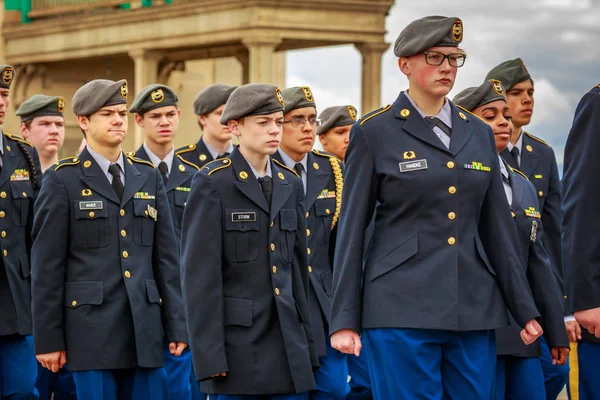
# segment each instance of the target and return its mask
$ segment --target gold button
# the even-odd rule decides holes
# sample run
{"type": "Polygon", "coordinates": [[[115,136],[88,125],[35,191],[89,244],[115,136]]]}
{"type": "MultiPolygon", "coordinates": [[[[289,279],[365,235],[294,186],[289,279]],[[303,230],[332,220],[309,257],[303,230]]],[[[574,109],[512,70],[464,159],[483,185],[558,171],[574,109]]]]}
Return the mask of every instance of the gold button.
{"type": "Polygon", "coordinates": [[[455,167],[455,163],[452,161],[448,161],[447,166],[449,169],[453,169],[455,167]]]}
{"type": "Polygon", "coordinates": [[[273,253],[275,250],[275,245],[272,243],[270,246],[270,249],[273,253]]]}
{"type": "Polygon", "coordinates": [[[145,210],[144,213],[147,217],[149,215],[148,210],[145,210]]]}
{"type": "Polygon", "coordinates": [[[277,273],[277,268],[276,266],[272,266],[272,273],[275,274],[277,273]]]}
{"type": "Polygon", "coordinates": [[[123,258],[128,258],[128,256],[129,256],[127,251],[123,251],[122,254],[123,258]]]}
{"type": "Polygon", "coordinates": [[[456,242],[456,241],[454,237],[450,237],[448,240],[448,244],[450,245],[454,245],[456,242]]]}
{"type": "Polygon", "coordinates": [[[4,211],[0,211],[0,218],[4,218],[5,216],[5,212],[4,211]]]}
{"type": "Polygon", "coordinates": [[[5,238],[7,235],[6,231],[2,231],[1,236],[3,238],[5,238]]]}
{"type": "Polygon", "coordinates": [[[7,195],[5,191],[1,191],[3,192],[0,192],[0,197],[3,199],[7,197],[7,195]]]}
{"type": "Polygon", "coordinates": [[[125,278],[129,279],[131,277],[131,273],[129,271],[125,271],[124,274],[125,278]]]}
{"type": "Polygon", "coordinates": [[[162,304],[163,302],[162,298],[159,298],[159,303],[162,304]]]}
{"type": "Polygon", "coordinates": [[[127,235],[125,230],[121,230],[120,234],[121,234],[122,237],[126,237],[126,235],[127,235]]]}
{"type": "Polygon", "coordinates": [[[26,192],[23,192],[22,195],[23,197],[27,197],[27,196],[26,192]]]}
{"type": "Polygon", "coordinates": [[[306,218],[310,217],[309,216],[309,212],[306,212],[306,218]]]}
{"type": "Polygon", "coordinates": [[[307,229],[306,232],[307,236],[310,236],[311,233],[309,229],[307,229]]]}
{"type": "Polygon", "coordinates": [[[7,256],[8,253],[7,250],[4,250],[3,253],[4,256],[7,256]]]}
{"type": "Polygon", "coordinates": [[[452,193],[452,195],[456,193],[457,189],[456,191],[456,187],[452,186],[450,186],[448,190],[451,195],[452,193]]]}
{"type": "Polygon", "coordinates": [[[274,225],[274,221],[271,221],[270,224],[271,229],[274,225]]]}
{"type": "Polygon", "coordinates": [[[542,197],[544,195],[543,191],[539,191],[538,195],[540,196],[538,197],[542,197]]]}
{"type": "Polygon", "coordinates": [[[125,214],[125,212],[122,208],[120,211],[120,216],[124,216],[125,214]]]}
{"type": "Polygon", "coordinates": [[[511,211],[511,214],[514,219],[516,216],[517,215],[513,212],[515,211],[511,211]]]}
{"type": "Polygon", "coordinates": [[[275,288],[275,293],[278,297],[280,294],[280,290],[277,288],[275,288]]]}
{"type": "Polygon", "coordinates": [[[308,266],[308,269],[309,273],[312,273],[313,270],[311,266],[308,266]]]}
{"type": "Polygon", "coordinates": [[[90,211],[89,213],[89,217],[92,218],[94,218],[95,214],[93,211],[90,211]]]}
{"type": "Polygon", "coordinates": [[[331,212],[330,209],[326,209],[325,211],[327,215],[328,213],[328,215],[332,213],[331,212]]]}
{"type": "Polygon", "coordinates": [[[450,220],[454,220],[456,218],[456,214],[454,212],[450,212],[449,214],[448,212],[448,217],[450,220]]]}
{"type": "Polygon", "coordinates": [[[71,301],[73,302],[71,303],[74,308],[77,304],[77,301],[73,300],[75,301],[71,301]]]}
{"type": "Polygon", "coordinates": [[[307,252],[309,256],[311,253],[311,249],[309,248],[307,248],[307,252]]]}

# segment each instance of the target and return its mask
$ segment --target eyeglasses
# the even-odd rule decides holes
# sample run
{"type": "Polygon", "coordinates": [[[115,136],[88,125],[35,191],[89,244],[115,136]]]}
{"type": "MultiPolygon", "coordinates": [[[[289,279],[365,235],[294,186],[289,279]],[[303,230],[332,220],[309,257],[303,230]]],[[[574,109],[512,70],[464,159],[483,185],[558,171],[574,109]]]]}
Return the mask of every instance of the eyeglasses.
{"type": "Polygon", "coordinates": [[[282,122],[287,123],[291,123],[292,127],[298,128],[303,127],[306,123],[308,121],[310,125],[314,127],[316,126],[320,126],[322,121],[321,120],[314,117],[309,118],[307,119],[303,117],[294,117],[290,120],[285,120],[282,122]]]}
{"type": "Polygon", "coordinates": [[[441,66],[446,58],[451,66],[456,67],[461,67],[464,65],[466,58],[466,54],[462,53],[458,53],[444,54],[440,52],[434,51],[426,51],[422,53],[425,55],[426,64],[434,66],[441,66]]]}

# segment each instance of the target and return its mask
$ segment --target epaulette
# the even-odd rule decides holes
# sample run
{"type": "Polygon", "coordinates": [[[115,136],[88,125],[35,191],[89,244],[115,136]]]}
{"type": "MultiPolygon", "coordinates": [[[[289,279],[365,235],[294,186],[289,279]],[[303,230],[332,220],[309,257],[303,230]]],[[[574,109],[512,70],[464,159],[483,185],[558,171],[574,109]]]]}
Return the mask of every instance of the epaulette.
{"type": "Polygon", "coordinates": [[[391,104],[376,110],[372,111],[371,113],[367,114],[360,119],[360,125],[362,125],[369,120],[391,109],[392,105],[391,104]]]}
{"type": "Polygon", "coordinates": [[[7,137],[15,141],[20,142],[29,146],[33,148],[34,147],[33,144],[32,144],[26,140],[18,136],[13,135],[9,133],[4,133],[7,137]]]}
{"type": "Polygon", "coordinates": [[[135,157],[136,152],[134,151],[130,151],[132,152],[128,152],[127,151],[126,156],[131,157],[135,157]]]}
{"type": "Polygon", "coordinates": [[[593,88],[593,89],[596,88],[600,88],[600,83],[593,88]]]}
{"type": "Polygon", "coordinates": [[[548,147],[552,147],[550,145],[541,139],[536,137],[529,133],[525,131],[524,130],[525,135],[526,135],[530,138],[538,142],[543,144],[548,147]]]}
{"type": "Polygon", "coordinates": [[[177,158],[182,162],[190,166],[191,166],[197,170],[200,170],[200,168],[196,165],[182,158],[180,155],[176,154],[177,158]]]}
{"type": "Polygon", "coordinates": [[[226,158],[224,159],[214,160],[204,165],[200,170],[202,171],[206,171],[208,175],[210,175],[215,172],[222,169],[226,168],[232,165],[231,160],[226,158]]]}
{"type": "Polygon", "coordinates": [[[273,158],[272,160],[279,166],[291,172],[292,173],[297,177],[299,177],[299,176],[295,170],[286,166],[286,165],[273,158]]]}
{"type": "Polygon", "coordinates": [[[75,156],[76,157],[69,157],[58,161],[57,165],[54,169],[55,171],[64,166],[73,165],[78,165],[80,161],[79,157],[75,156]]]}
{"type": "Polygon", "coordinates": [[[196,149],[196,145],[195,144],[191,144],[180,148],[175,151],[175,154],[178,155],[195,150],[196,149]]]}
{"type": "Polygon", "coordinates": [[[312,153],[318,156],[329,158],[333,158],[332,157],[339,161],[339,159],[332,154],[325,152],[320,151],[316,149],[314,149],[313,148],[312,153]]]}
{"type": "Polygon", "coordinates": [[[488,125],[488,124],[484,119],[470,111],[461,106],[457,105],[456,106],[456,107],[465,112],[477,118],[482,121],[488,125]]]}
{"type": "Polygon", "coordinates": [[[522,176],[527,180],[529,181],[529,179],[525,174],[518,170],[514,168],[510,167],[513,172],[517,173],[522,176]]]}
{"type": "Polygon", "coordinates": [[[142,164],[145,164],[150,166],[154,169],[156,169],[156,166],[150,162],[131,156],[128,154],[127,153],[127,157],[130,161],[142,164]]]}

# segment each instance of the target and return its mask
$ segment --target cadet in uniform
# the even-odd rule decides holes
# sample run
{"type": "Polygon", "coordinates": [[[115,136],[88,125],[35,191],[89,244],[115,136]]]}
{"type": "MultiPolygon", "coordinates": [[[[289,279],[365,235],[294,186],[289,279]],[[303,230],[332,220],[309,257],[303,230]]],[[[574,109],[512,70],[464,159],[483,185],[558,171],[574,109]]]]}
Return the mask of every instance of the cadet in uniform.
{"type": "Polygon", "coordinates": [[[342,161],[344,161],[346,151],[349,141],[349,135],[352,125],[356,122],[357,112],[353,106],[349,105],[345,106],[336,106],[327,108],[318,116],[323,123],[317,129],[317,134],[324,150],[332,154],[342,161]]]}
{"type": "MultiPolygon", "coordinates": [[[[21,133],[25,138],[30,140],[38,152],[42,171],[46,170],[49,166],[58,162],[58,152],[62,146],[65,133],[63,112],[65,105],[64,98],[56,96],[47,96],[40,94],[36,94],[21,104],[15,113],[21,118],[21,133]]],[[[38,363],[38,372],[36,384],[41,399],[50,400],[53,395],[55,400],[63,400],[76,399],[75,385],[71,374],[66,366],[60,369],[58,373],[53,373],[38,363]]]]}
{"type": "Polygon", "coordinates": [[[281,138],[284,104],[280,89],[266,84],[249,84],[237,88],[228,100],[221,119],[240,140],[240,147],[234,150],[228,159],[215,160],[202,168],[194,177],[184,217],[182,236],[182,263],[183,285],[194,370],[203,392],[209,393],[212,400],[287,400],[308,399],[308,392],[315,389],[313,369],[318,363],[309,317],[308,300],[308,272],[305,205],[302,183],[294,171],[268,157],[276,152],[281,138]]]}
{"type": "Polygon", "coordinates": [[[185,160],[201,167],[207,163],[217,159],[229,156],[233,150],[233,146],[231,142],[232,134],[229,127],[220,123],[220,119],[227,101],[230,95],[236,88],[228,85],[220,84],[214,84],[205,88],[199,93],[194,102],[194,112],[197,116],[198,124],[202,132],[200,140],[195,144],[191,144],[183,147],[176,150],[176,154],[181,156],[185,160]]]}
{"type": "MultiPolygon", "coordinates": [[[[517,58],[503,62],[495,67],[487,74],[486,81],[493,79],[498,80],[506,90],[506,95],[514,127],[513,135],[508,146],[501,154],[510,166],[523,172],[534,185],[537,192],[542,223],[544,227],[544,246],[548,253],[552,266],[558,275],[560,288],[564,294],[563,271],[561,249],[561,226],[560,183],[556,158],[553,150],[547,143],[525,131],[523,127],[530,123],[532,116],[534,104],[534,85],[530,74],[521,59],[517,58]]],[[[562,390],[568,377],[568,366],[553,365],[548,346],[544,343],[542,347],[542,362],[546,383],[546,391],[549,399],[555,399],[562,390]]]]}
{"type": "MultiPolygon", "coordinates": [[[[29,142],[0,130],[0,246],[3,255],[0,262],[0,398],[37,399],[39,394],[35,387],[37,368],[33,350],[31,307],[31,284],[30,271],[31,231],[34,203],[41,181],[41,172],[37,153],[29,142]]],[[[14,68],[8,65],[0,65],[0,125],[2,125],[8,108],[10,96],[10,88],[14,78],[14,68]]]]}
{"type": "Polygon", "coordinates": [[[331,155],[312,150],[319,122],[313,94],[310,88],[305,86],[286,89],[282,92],[285,105],[283,133],[279,150],[272,157],[295,171],[303,181],[307,214],[308,257],[310,284],[308,300],[309,304],[311,324],[320,364],[319,370],[315,372],[316,390],[310,394],[312,399],[337,399],[344,400],[349,392],[347,359],[347,355],[331,348],[329,340],[329,316],[331,301],[332,265],[343,184],[341,161],[331,155]]]}
{"type": "Polygon", "coordinates": [[[600,249],[600,235],[595,211],[600,201],[600,186],[597,181],[597,172],[600,167],[598,152],[600,148],[600,84],[583,96],[576,109],[572,126],[566,143],[564,161],[562,209],[564,213],[563,226],[563,253],[566,270],[566,284],[568,296],[568,311],[574,312],[576,320],[584,327],[579,343],[573,343],[570,360],[571,370],[569,389],[572,400],[594,400],[600,398],[600,370],[597,363],[600,358],[600,285],[597,278],[600,267],[598,263],[598,253],[600,249]]]}
{"type": "Polygon", "coordinates": [[[80,156],[67,159],[47,171],[36,207],[33,232],[32,273],[35,352],[42,365],[56,372],[68,358],[69,368],[73,373],[78,397],[82,399],[167,399],[166,373],[163,367],[163,331],[169,340],[171,349],[180,354],[186,346],[187,337],[181,293],[176,241],[167,198],[161,176],[152,164],[123,154],[120,146],[127,132],[127,84],[125,80],[115,82],[101,79],[89,82],[80,88],[73,97],[73,110],[88,143],[80,156]]]}
{"type": "Polygon", "coordinates": [[[517,235],[504,194],[492,129],[477,118],[460,111],[445,97],[452,88],[458,67],[464,65],[465,55],[458,47],[464,35],[461,19],[433,16],[414,21],[403,30],[394,45],[400,69],[409,79],[409,91],[401,93],[395,103],[367,115],[353,126],[346,159],[345,183],[335,260],[330,333],[333,347],[359,356],[361,344],[360,331],[369,348],[367,354],[374,399],[482,399],[488,397],[492,388],[496,357],[494,329],[510,324],[506,305],[522,329],[521,336],[526,343],[531,343],[543,332],[535,319],[539,317],[518,255],[510,241],[517,235]],[[374,217],[373,237],[362,269],[365,232],[374,217]]]}
{"type": "MultiPolygon", "coordinates": [[[[149,162],[158,168],[166,188],[177,241],[179,244],[184,208],[190,191],[192,177],[199,168],[194,164],[184,160],[181,156],[176,156],[173,143],[179,124],[180,111],[178,107],[178,96],[172,89],[164,85],[152,84],[142,89],[134,100],[129,111],[135,114],[135,122],[145,130],[146,140],[138,150],[130,155],[149,162]]],[[[186,400],[191,398],[192,391],[190,379],[192,375],[191,356],[189,349],[185,350],[180,356],[174,355],[166,340],[165,345],[165,367],[167,374],[170,400],[186,400]]],[[[198,386],[194,378],[192,386],[198,386]]],[[[179,254],[179,246],[176,252],[179,254]]]]}
{"type": "MultiPolygon", "coordinates": [[[[527,272],[528,281],[538,308],[542,315],[542,325],[547,342],[551,348],[552,362],[565,366],[569,350],[569,342],[564,328],[563,311],[563,296],[558,284],[558,279],[542,243],[543,232],[535,187],[520,171],[511,168],[501,157],[499,163],[505,194],[511,209],[513,218],[518,234],[517,248],[527,272]]],[[[519,335],[519,328],[511,316],[511,327],[496,329],[496,338],[498,359],[496,367],[495,389],[494,394],[496,400],[515,399],[546,400],[543,371],[540,358],[541,354],[540,342],[524,345],[519,335]]],[[[478,87],[466,88],[452,100],[458,107],[479,117],[492,127],[498,152],[502,152],[509,142],[512,131],[511,117],[504,90],[500,82],[496,80],[491,80],[478,87]]]]}

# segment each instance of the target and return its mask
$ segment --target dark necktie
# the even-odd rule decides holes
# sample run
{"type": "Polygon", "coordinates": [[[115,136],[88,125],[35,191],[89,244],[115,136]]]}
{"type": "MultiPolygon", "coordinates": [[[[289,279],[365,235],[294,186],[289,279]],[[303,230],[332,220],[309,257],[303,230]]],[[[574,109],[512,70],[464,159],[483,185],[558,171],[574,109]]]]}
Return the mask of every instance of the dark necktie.
{"type": "Polygon", "coordinates": [[[167,174],[168,172],[168,169],[167,164],[163,161],[161,161],[158,166],[158,168],[162,176],[163,182],[166,187],[168,180],[167,174]]]}
{"type": "Polygon", "coordinates": [[[301,163],[297,163],[294,165],[294,169],[300,178],[302,178],[303,167],[301,163]]]}
{"type": "Polygon", "coordinates": [[[230,153],[229,152],[225,152],[217,156],[217,159],[226,158],[230,156],[230,153]]]}
{"type": "Polygon", "coordinates": [[[120,200],[122,199],[124,188],[123,184],[121,180],[120,172],[120,168],[118,164],[111,164],[109,167],[109,171],[113,177],[112,184],[112,186],[120,200]]]}
{"type": "Polygon", "coordinates": [[[519,157],[519,148],[515,147],[513,147],[510,152],[514,160],[515,166],[517,166],[513,168],[520,168],[519,157]]]}
{"type": "Polygon", "coordinates": [[[258,182],[260,183],[263,193],[270,207],[271,204],[272,190],[272,178],[268,176],[263,176],[265,177],[258,178],[258,182]]]}
{"type": "Polygon", "coordinates": [[[432,129],[437,126],[440,129],[449,136],[451,136],[451,128],[446,125],[443,121],[436,117],[432,117],[428,116],[430,117],[425,117],[425,120],[431,128],[432,129]]]}

